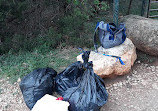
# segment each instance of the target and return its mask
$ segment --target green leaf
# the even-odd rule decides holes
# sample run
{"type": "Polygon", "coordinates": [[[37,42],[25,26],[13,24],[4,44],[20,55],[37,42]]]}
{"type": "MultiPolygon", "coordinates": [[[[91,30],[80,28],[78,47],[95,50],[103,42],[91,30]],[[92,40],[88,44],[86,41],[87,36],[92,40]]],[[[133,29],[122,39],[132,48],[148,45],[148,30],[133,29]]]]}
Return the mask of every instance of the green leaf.
{"type": "Polygon", "coordinates": [[[74,4],[77,5],[79,5],[79,1],[78,0],[74,0],[74,4]]]}
{"type": "Polygon", "coordinates": [[[100,3],[99,0],[94,0],[94,4],[97,5],[100,3]]]}

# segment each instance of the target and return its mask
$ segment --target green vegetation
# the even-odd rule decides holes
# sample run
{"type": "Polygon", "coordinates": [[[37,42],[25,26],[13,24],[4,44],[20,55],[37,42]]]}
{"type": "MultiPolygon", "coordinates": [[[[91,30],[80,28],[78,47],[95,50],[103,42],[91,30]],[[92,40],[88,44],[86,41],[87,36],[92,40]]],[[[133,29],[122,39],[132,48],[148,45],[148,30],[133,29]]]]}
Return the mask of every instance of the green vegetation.
{"type": "Polygon", "coordinates": [[[41,51],[36,50],[32,52],[20,52],[15,54],[11,52],[10,52],[7,54],[0,56],[0,76],[8,76],[12,82],[14,82],[20,77],[22,77],[27,74],[34,70],[32,69],[41,68],[50,67],[56,70],[58,73],[67,67],[67,66],[76,61],[76,57],[79,53],[79,50],[71,49],[68,50],[66,49],[62,51],[61,51],[58,49],[52,50],[48,52],[42,53],[41,52],[41,51]]]}
{"type": "Polygon", "coordinates": [[[81,2],[78,0],[59,0],[61,1],[51,0],[47,1],[43,0],[36,1],[32,0],[0,0],[0,34],[1,32],[0,39],[0,76],[8,76],[13,82],[17,80],[17,78],[22,77],[30,72],[34,69],[38,68],[51,67],[59,72],[75,61],[77,56],[79,52],[78,50],[72,50],[60,51],[66,47],[93,47],[93,33],[96,22],[94,22],[95,18],[99,16],[101,13],[105,16],[106,11],[108,8],[108,3],[104,1],[102,3],[98,0],[85,0],[81,2]]]}
{"type": "Polygon", "coordinates": [[[60,47],[64,47],[69,45],[73,46],[82,47],[86,46],[87,47],[92,47],[92,39],[94,28],[96,23],[93,23],[92,20],[95,16],[99,16],[100,12],[106,12],[108,5],[105,1],[101,2],[98,0],[85,0],[81,2],[78,0],[59,0],[61,1],[51,0],[47,1],[43,0],[36,1],[32,0],[0,0],[0,33],[1,31],[0,40],[0,54],[9,52],[11,49],[13,52],[24,51],[32,51],[36,48],[42,48],[44,47],[48,49],[60,47]]]}
{"type": "MultiPolygon", "coordinates": [[[[155,4],[151,4],[150,9],[158,9],[158,3],[153,3],[155,4]]],[[[158,11],[151,11],[149,14],[150,16],[157,15],[158,15],[158,11]]],[[[158,19],[157,17],[156,19],[158,19]]]]}
{"type": "Polygon", "coordinates": [[[157,57],[146,54],[143,52],[139,50],[137,50],[137,60],[138,60],[144,63],[151,63],[155,62],[156,58],[157,57]]]}
{"type": "MultiPolygon", "coordinates": [[[[139,15],[141,14],[142,0],[132,0],[131,9],[130,10],[130,14],[139,15]]],[[[129,2],[131,0],[120,0],[120,10],[121,14],[120,12],[121,15],[126,15],[128,10],[129,2]]]]}
{"type": "MultiPolygon", "coordinates": [[[[93,41],[93,36],[94,28],[97,22],[103,20],[107,22],[112,22],[112,14],[113,16],[112,9],[113,9],[111,0],[104,1],[96,0],[82,0],[84,1],[76,0],[62,0],[58,1],[54,0],[46,0],[48,1],[42,0],[37,1],[31,0],[0,0],[0,54],[7,53],[11,50],[12,52],[25,51],[33,51],[34,49],[43,48],[43,47],[48,50],[54,48],[60,47],[62,48],[69,45],[76,47],[92,47],[93,41]]],[[[140,15],[141,10],[141,6],[142,0],[133,0],[131,9],[130,14],[135,14],[140,15]]],[[[120,15],[126,15],[128,9],[129,1],[131,0],[120,0],[120,15]]]]}
{"type": "MultiPolygon", "coordinates": [[[[0,76],[9,76],[13,82],[17,80],[16,79],[23,76],[27,74],[36,68],[51,67],[59,72],[75,61],[79,51],[74,49],[67,50],[63,50],[67,47],[86,47],[90,48],[93,47],[93,35],[95,26],[97,22],[103,20],[106,22],[113,22],[112,15],[113,17],[112,8],[112,0],[37,0],[0,0],[0,76]]],[[[141,9],[142,0],[133,0],[130,12],[130,14],[135,14],[140,15],[141,9]]],[[[120,15],[126,15],[128,9],[129,1],[131,0],[120,0],[120,15]]]]}

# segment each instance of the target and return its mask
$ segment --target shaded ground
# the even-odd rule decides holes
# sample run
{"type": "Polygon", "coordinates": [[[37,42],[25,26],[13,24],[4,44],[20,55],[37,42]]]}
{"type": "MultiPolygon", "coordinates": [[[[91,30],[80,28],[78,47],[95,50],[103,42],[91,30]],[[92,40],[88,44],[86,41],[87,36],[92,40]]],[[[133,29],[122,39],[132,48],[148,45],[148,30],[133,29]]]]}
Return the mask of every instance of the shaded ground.
{"type": "MultiPolygon", "coordinates": [[[[147,55],[141,52],[137,52],[138,56],[138,59],[132,69],[130,73],[126,75],[111,79],[103,79],[105,80],[106,88],[109,94],[109,96],[108,103],[102,107],[101,111],[157,111],[158,109],[158,58],[150,56],[147,55]]],[[[18,86],[19,81],[13,84],[10,84],[7,79],[1,79],[0,82],[0,93],[1,91],[0,98],[0,111],[29,111],[26,106],[23,100],[22,95],[18,86]]]]}

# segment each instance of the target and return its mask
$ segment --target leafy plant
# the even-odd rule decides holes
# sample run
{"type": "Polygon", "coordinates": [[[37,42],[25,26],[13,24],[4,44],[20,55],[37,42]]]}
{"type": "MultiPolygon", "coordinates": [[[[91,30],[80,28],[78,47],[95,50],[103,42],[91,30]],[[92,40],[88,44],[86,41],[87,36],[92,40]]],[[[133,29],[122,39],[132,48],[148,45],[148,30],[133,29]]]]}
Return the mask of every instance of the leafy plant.
{"type": "MultiPolygon", "coordinates": [[[[85,0],[81,2],[78,1],[80,0],[67,0],[66,3],[67,5],[65,10],[66,10],[65,14],[66,14],[64,17],[59,19],[58,23],[60,28],[59,32],[62,34],[64,41],[68,44],[75,46],[81,47],[88,46],[86,47],[92,46],[92,42],[93,30],[91,30],[91,27],[86,27],[89,25],[86,25],[93,15],[94,16],[96,13],[96,11],[106,10],[107,9],[107,5],[106,2],[101,2],[97,0],[93,0],[93,2],[92,2],[89,0],[85,0]],[[91,31],[88,31],[89,30],[91,31]],[[90,33],[87,33],[88,32],[90,33]]],[[[94,25],[93,27],[95,27],[94,25]]]]}
{"type": "Polygon", "coordinates": [[[37,38],[35,41],[36,41],[36,46],[33,47],[38,48],[38,50],[43,51],[41,52],[46,52],[50,50],[50,49],[57,48],[62,41],[62,35],[60,34],[58,34],[58,32],[54,30],[54,29],[50,27],[47,34],[45,35],[41,35],[38,37],[37,38]]]}
{"type": "Polygon", "coordinates": [[[37,49],[45,52],[51,48],[62,47],[69,45],[80,47],[92,47],[92,38],[95,25],[91,21],[92,18],[100,15],[96,15],[105,10],[109,7],[105,1],[100,2],[99,0],[59,0],[61,1],[51,0],[45,1],[41,0],[37,2],[32,0],[0,0],[0,34],[1,32],[0,39],[0,54],[6,53],[10,50],[17,52],[21,50],[30,51],[37,49]],[[34,19],[31,18],[30,14],[34,14],[34,19]],[[51,21],[44,24],[46,20],[51,21]],[[20,30],[22,26],[24,29],[20,30]],[[89,25],[90,22],[93,25],[89,25]],[[50,15],[47,14],[49,11],[50,15]]]}

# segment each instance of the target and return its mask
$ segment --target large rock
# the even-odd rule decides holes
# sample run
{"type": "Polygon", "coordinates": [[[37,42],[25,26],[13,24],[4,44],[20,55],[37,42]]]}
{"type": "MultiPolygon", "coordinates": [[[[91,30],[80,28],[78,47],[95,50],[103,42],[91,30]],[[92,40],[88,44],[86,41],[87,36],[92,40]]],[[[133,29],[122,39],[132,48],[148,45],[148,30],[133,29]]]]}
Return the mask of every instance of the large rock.
{"type": "MultiPolygon", "coordinates": [[[[113,77],[117,75],[123,75],[128,73],[131,69],[131,67],[134,63],[137,57],[136,53],[136,49],[134,45],[131,40],[127,38],[125,42],[122,44],[118,46],[112,48],[106,49],[99,47],[98,52],[100,53],[97,53],[93,51],[91,51],[89,59],[89,61],[93,61],[93,66],[94,72],[103,78],[106,77],[113,77]],[[103,55],[103,53],[111,55],[120,56],[123,61],[125,64],[126,65],[121,65],[121,63],[116,58],[112,57],[110,57],[103,55]]],[[[77,61],[81,61],[83,62],[81,53],[78,57],[77,55],[77,61]]]]}
{"type": "Polygon", "coordinates": [[[130,38],[134,44],[138,49],[147,53],[148,54],[158,56],[158,20],[151,19],[142,17],[141,16],[133,15],[127,15],[129,16],[125,16],[122,21],[126,24],[126,29],[127,27],[126,33],[129,39],[130,38]]]}

